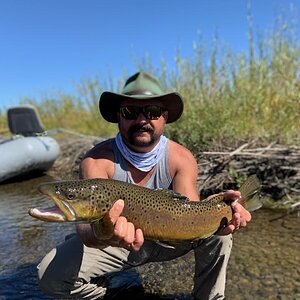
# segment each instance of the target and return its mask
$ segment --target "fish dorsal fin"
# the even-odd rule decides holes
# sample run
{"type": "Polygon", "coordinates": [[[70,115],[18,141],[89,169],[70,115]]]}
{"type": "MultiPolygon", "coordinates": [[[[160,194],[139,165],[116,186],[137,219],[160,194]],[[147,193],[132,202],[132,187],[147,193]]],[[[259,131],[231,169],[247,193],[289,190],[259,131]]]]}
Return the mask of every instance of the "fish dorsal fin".
{"type": "Polygon", "coordinates": [[[182,200],[189,201],[191,200],[187,197],[179,193],[172,191],[174,190],[164,189],[156,189],[156,190],[161,192],[166,193],[167,196],[172,198],[174,200],[182,200]]]}

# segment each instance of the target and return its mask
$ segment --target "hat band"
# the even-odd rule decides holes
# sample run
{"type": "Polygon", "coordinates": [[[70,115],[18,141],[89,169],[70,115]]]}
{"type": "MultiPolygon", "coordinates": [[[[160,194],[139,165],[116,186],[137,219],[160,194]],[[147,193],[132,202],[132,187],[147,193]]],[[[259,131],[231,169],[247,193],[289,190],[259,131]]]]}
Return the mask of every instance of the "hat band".
{"type": "Polygon", "coordinates": [[[153,96],[157,96],[158,94],[153,93],[147,90],[135,90],[133,91],[132,91],[124,93],[124,95],[128,95],[129,96],[134,95],[138,95],[153,96]]]}

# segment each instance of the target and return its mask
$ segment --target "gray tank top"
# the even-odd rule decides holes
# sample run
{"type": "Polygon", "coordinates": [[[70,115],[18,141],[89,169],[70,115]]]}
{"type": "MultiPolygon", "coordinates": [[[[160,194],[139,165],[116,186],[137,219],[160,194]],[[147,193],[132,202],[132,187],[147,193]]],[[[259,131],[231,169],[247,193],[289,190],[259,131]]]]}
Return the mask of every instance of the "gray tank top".
{"type": "MultiPolygon", "coordinates": [[[[164,150],[164,153],[162,157],[158,162],[154,171],[149,179],[145,185],[145,187],[153,189],[162,188],[167,189],[171,187],[172,179],[169,172],[168,155],[168,143],[167,146],[164,150]]],[[[115,139],[112,139],[112,147],[114,155],[115,163],[115,169],[113,179],[123,181],[129,183],[135,184],[135,183],[127,167],[125,159],[120,152],[116,144],[115,139]]]]}

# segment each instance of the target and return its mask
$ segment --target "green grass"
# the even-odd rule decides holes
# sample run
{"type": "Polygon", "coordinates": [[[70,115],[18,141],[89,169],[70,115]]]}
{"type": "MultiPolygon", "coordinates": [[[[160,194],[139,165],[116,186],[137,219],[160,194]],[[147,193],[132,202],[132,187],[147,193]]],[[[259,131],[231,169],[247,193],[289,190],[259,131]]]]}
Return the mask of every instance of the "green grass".
{"type": "MultiPolygon", "coordinates": [[[[176,123],[167,125],[167,135],[193,150],[208,148],[213,144],[228,144],[240,140],[259,138],[268,141],[276,141],[287,144],[299,144],[300,121],[300,50],[298,22],[294,18],[287,22],[282,19],[279,24],[275,24],[273,29],[255,40],[251,26],[249,26],[249,50],[245,53],[233,53],[230,47],[224,47],[216,38],[209,47],[200,41],[194,44],[193,57],[183,58],[178,50],[175,69],[171,69],[162,61],[160,66],[156,69],[149,58],[137,64],[137,69],[142,69],[157,76],[168,91],[178,91],[183,97],[185,105],[185,110],[181,119],[176,123]]],[[[23,98],[20,103],[30,103],[36,106],[47,129],[59,127],[85,134],[104,136],[110,136],[116,133],[117,126],[104,121],[99,114],[98,105],[99,95],[105,90],[119,91],[127,76],[125,75],[118,82],[118,88],[113,88],[112,79],[108,77],[108,84],[96,78],[86,78],[77,85],[77,92],[71,95],[64,92],[57,93],[49,97],[45,96],[38,99],[23,98]]],[[[0,128],[6,127],[6,118],[4,110],[0,114],[0,128]]]]}

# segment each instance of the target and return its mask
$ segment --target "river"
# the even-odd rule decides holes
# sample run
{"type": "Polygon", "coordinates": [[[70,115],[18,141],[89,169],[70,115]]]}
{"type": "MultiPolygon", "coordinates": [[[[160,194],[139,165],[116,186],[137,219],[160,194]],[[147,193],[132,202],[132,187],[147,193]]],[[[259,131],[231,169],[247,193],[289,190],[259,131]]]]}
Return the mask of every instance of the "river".
{"type": "MultiPolygon", "coordinates": [[[[234,245],[228,269],[227,292],[228,299],[265,299],[300,299],[300,235],[299,231],[300,217],[294,214],[275,220],[281,213],[263,209],[254,212],[252,221],[246,229],[241,230],[234,235],[234,245]]],[[[13,182],[0,185],[0,299],[52,299],[41,292],[37,286],[36,275],[36,267],[41,258],[54,246],[64,240],[65,235],[74,232],[74,225],[41,222],[30,217],[27,212],[30,207],[50,205],[50,201],[36,191],[36,186],[41,182],[52,180],[47,176],[41,177],[20,182],[13,182]]],[[[169,262],[151,264],[138,268],[147,294],[147,299],[192,299],[190,295],[193,282],[193,254],[189,253],[182,258],[169,262]]]]}

